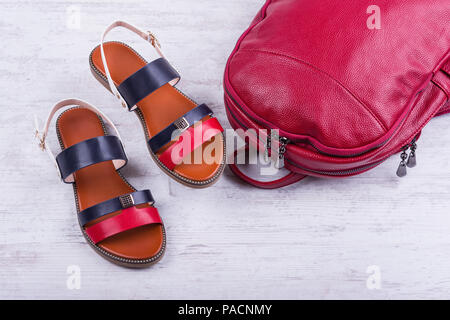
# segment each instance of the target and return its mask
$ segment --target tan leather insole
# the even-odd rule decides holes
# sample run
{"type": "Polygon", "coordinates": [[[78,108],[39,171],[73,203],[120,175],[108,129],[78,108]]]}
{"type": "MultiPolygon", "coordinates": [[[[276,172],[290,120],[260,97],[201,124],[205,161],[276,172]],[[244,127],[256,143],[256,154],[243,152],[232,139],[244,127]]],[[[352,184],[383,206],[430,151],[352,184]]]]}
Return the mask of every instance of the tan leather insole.
{"type": "MultiPolygon", "coordinates": [[[[79,209],[81,211],[91,206],[99,203],[134,191],[120,176],[115,169],[112,161],[107,161],[84,168],[74,173],[79,209]]],[[[163,241],[163,233],[162,226],[158,224],[153,224],[129,230],[106,239],[97,244],[101,248],[114,255],[130,259],[146,259],[155,256],[161,249],[163,241]]],[[[58,125],[60,137],[65,148],[85,140],[95,137],[105,135],[101,122],[95,113],[85,108],[74,108],[68,110],[61,115],[58,120],[58,125]]],[[[86,226],[89,226],[118,214],[122,211],[109,214],[92,222],[86,226]]],[[[137,207],[147,206],[145,204],[137,207]]]]}
{"type": "MultiPolygon", "coordinates": [[[[137,105],[143,114],[147,129],[148,136],[151,137],[158,133],[190,110],[197,106],[196,104],[182,94],[168,83],[139,102],[137,105]]],[[[120,84],[131,75],[143,67],[147,64],[136,52],[123,44],[118,42],[108,42],[104,44],[104,50],[111,76],[116,85],[120,84]]],[[[210,144],[214,144],[209,148],[214,148],[215,152],[214,157],[220,161],[215,161],[211,164],[207,163],[202,158],[202,163],[194,164],[194,151],[190,156],[190,162],[180,164],[173,170],[177,173],[189,179],[199,181],[210,179],[219,169],[222,158],[223,160],[223,140],[222,135],[217,135],[210,141],[205,143],[202,148],[206,148],[210,144]]],[[[92,61],[94,65],[103,75],[105,74],[101,56],[100,46],[94,49],[92,56],[92,61]]],[[[170,144],[160,150],[157,155],[160,155],[170,144]]]]}

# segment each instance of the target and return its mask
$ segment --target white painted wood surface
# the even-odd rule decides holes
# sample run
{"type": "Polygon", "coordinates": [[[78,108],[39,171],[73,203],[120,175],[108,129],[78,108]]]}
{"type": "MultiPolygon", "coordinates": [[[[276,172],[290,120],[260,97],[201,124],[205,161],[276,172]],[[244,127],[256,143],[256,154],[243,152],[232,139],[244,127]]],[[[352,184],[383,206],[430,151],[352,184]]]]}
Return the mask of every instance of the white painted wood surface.
{"type": "MultiPolygon", "coordinates": [[[[263,0],[67,1],[49,1],[1,0],[0,106],[0,298],[115,299],[251,298],[386,299],[450,298],[450,116],[433,120],[423,133],[418,149],[418,166],[403,180],[394,176],[399,158],[393,157],[374,170],[354,178],[343,180],[308,179],[297,185],[279,190],[269,191],[255,189],[240,182],[227,170],[217,185],[205,190],[193,190],[178,184],[161,172],[148,156],[140,126],[89,73],[88,54],[97,43],[105,26],[119,17],[151,30],[160,38],[165,52],[184,77],[179,86],[197,100],[209,103],[225,126],[229,127],[223,107],[222,79],[225,62],[237,39],[262,5],[263,0]],[[59,182],[45,154],[39,151],[33,139],[33,114],[44,116],[56,101],[70,97],[82,98],[101,108],[117,123],[125,142],[130,162],[124,173],[137,188],[152,188],[166,225],[168,237],[167,253],[160,263],[146,270],[129,270],[114,265],[102,259],[85,242],[77,224],[72,188],[59,182]],[[368,290],[366,269],[372,265],[380,266],[381,274],[381,290],[368,290]],[[81,289],[68,290],[66,269],[71,264],[81,268],[81,289]],[[67,28],[67,9],[71,4],[81,10],[81,29],[67,28]]],[[[148,49],[140,40],[123,33],[140,52],[148,49]]],[[[55,136],[51,138],[53,149],[57,148],[55,136]]]]}

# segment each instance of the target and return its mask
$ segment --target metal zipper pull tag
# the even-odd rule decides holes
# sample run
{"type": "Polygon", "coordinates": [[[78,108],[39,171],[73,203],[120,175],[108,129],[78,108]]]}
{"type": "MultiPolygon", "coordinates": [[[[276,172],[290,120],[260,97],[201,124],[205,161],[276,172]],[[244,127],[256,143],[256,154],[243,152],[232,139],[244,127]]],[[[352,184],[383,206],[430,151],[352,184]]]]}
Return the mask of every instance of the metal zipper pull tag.
{"type": "Polygon", "coordinates": [[[403,177],[407,175],[407,169],[406,164],[403,160],[399,165],[399,166],[396,173],[398,177],[403,177]]]}
{"type": "Polygon", "coordinates": [[[286,151],[286,146],[289,142],[289,140],[285,137],[280,137],[279,140],[280,145],[279,146],[278,155],[275,164],[275,168],[279,169],[284,168],[285,163],[284,159],[284,155],[286,151]]]}
{"type": "Polygon", "coordinates": [[[264,152],[264,160],[267,164],[269,162],[270,158],[269,151],[271,148],[271,133],[267,135],[267,137],[266,146],[264,152]]]}
{"type": "Polygon", "coordinates": [[[407,167],[406,160],[408,156],[406,152],[408,149],[409,148],[404,148],[400,156],[401,157],[401,161],[398,168],[396,173],[398,177],[403,177],[407,175],[407,167]]]}
{"type": "Polygon", "coordinates": [[[415,167],[417,163],[416,158],[416,154],[417,144],[414,142],[412,142],[410,149],[411,150],[406,164],[407,166],[407,167],[411,168],[415,167]]]}
{"type": "Polygon", "coordinates": [[[416,160],[416,156],[414,151],[411,151],[411,152],[408,158],[407,163],[407,167],[411,168],[415,167],[417,163],[416,160]]]}
{"type": "Polygon", "coordinates": [[[278,155],[275,163],[274,166],[276,169],[280,169],[284,168],[284,155],[280,155],[282,154],[278,155]]]}
{"type": "Polygon", "coordinates": [[[264,151],[264,160],[267,164],[269,161],[269,152],[267,147],[264,151]]]}

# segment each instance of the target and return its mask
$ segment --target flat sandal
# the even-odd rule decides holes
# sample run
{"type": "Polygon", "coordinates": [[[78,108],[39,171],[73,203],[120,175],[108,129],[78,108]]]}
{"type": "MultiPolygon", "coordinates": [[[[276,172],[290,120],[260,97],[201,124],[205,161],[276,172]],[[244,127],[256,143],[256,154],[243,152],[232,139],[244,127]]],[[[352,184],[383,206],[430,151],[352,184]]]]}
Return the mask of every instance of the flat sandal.
{"type": "Polygon", "coordinates": [[[100,255],[110,261],[126,267],[143,267],[148,266],[160,260],[165,250],[166,238],[163,222],[160,217],[150,190],[137,191],[119,172],[128,162],[117,128],[100,110],[85,102],[77,99],[68,99],[57,103],[51,110],[43,129],[39,130],[36,120],[36,135],[42,150],[46,150],[51,160],[55,164],[58,174],[62,181],[73,186],[78,219],[82,233],[90,246],[100,255]],[[74,105],[78,106],[67,109],[60,114],[56,122],[56,131],[62,151],[55,157],[46,143],[49,126],[57,110],[74,105]],[[108,135],[104,120],[114,129],[116,135],[108,135]]]}
{"type": "Polygon", "coordinates": [[[116,21],[107,28],[102,36],[101,42],[91,53],[89,59],[90,67],[94,76],[100,83],[117,97],[123,107],[136,113],[143,127],[149,152],[156,163],[163,171],[175,180],[191,187],[206,187],[216,182],[224,170],[225,162],[225,140],[223,134],[223,129],[210,108],[205,104],[198,104],[174,87],[180,79],[180,75],[167,61],[161,51],[159,42],[152,33],[143,31],[123,21],[116,21]],[[131,47],[121,42],[104,42],[105,36],[115,27],[122,27],[135,33],[148,42],[155,48],[160,58],[148,63],[131,47]]]}

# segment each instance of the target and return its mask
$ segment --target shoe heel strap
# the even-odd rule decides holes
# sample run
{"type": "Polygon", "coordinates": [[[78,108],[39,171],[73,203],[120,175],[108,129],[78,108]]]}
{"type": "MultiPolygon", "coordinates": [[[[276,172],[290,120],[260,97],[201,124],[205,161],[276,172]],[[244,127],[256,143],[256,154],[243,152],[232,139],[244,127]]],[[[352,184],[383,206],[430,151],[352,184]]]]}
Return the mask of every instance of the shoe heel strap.
{"type": "Polygon", "coordinates": [[[55,156],[51,150],[46,144],[46,140],[48,133],[49,127],[52,120],[57,111],[65,107],[70,106],[76,105],[90,110],[94,112],[98,115],[107,123],[113,128],[117,137],[121,140],[118,130],[112,121],[103,113],[99,109],[92,105],[82,100],[76,99],[67,99],[57,102],[51,109],[45,122],[45,123],[41,130],[39,127],[39,122],[37,116],[34,117],[35,127],[35,136],[38,141],[38,144],[42,151],[46,150],[50,159],[55,166],[59,176],[62,179],[60,171],[55,156]]]}
{"type": "Polygon", "coordinates": [[[144,31],[126,22],[122,21],[116,21],[109,25],[102,34],[100,46],[101,52],[101,56],[107,80],[110,88],[115,97],[120,100],[121,103],[124,108],[128,108],[127,104],[125,100],[121,95],[117,89],[113,81],[109,70],[104,51],[104,40],[107,34],[113,29],[118,27],[122,27],[127,29],[133,32],[142,38],[150,43],[155,49],[160,56],[160,57],[164,58],[164,56],[160,48],[161,48],[160,44],[156,37],[149,31],[144,31]]]}

